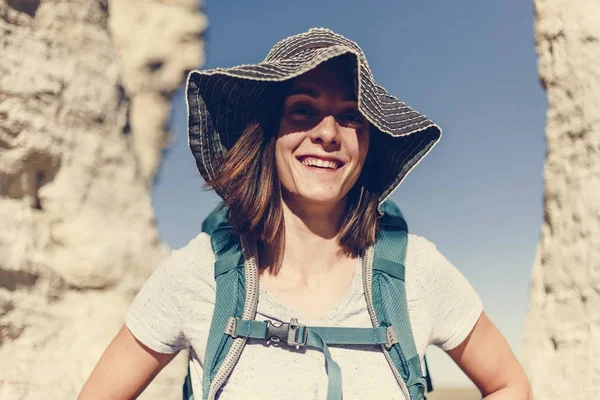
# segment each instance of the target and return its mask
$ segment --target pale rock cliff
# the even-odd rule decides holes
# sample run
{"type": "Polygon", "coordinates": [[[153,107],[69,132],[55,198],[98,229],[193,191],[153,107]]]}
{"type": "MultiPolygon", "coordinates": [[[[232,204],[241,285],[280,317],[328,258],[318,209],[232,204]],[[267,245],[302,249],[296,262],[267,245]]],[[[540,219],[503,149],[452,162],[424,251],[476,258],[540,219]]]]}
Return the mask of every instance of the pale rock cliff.
{"type": "Polygon", "coordinates": [[[536,400],[581,399],[600,399],[600,2],[593,0],[535,0],[537,51],[539,55],[538,68],[541,81],[547,91],[548,104],[546,133],[547,151],[544,174],[544,219],[539,246],[533,272],[529,314],[525,326],[523,360],[533,385],[536,400]]]}
{"type": "MultiPolygon", "coordinates": [[[[74,399],[99,356],[119,328],[134,294],[168,251],[160,242],[151,205],[150,188],[167,136],[166,127],[172,93],[180,86],[187,71],[198,66],[202,61],[202,34],[207,24],[195,1],[71,0],[0,0],[0,399],[74,399]]],[[[185,360],[184,354],[157,377],[142,398],[180,399],[185,360]]]]}
{"type": "Polygon", "coordinates": [[[204,53],[202,35],[207,24],[205,16],[197,12],[198,0],[109,0],[110,14],[108,25],[118,56],[123,85],[130,100],[130,123],[135,151],[143,174],[149,181],[153,179],[160,161],[162,149],[168,141],[166,127],[173,91],[181,85],[189,70],[196,68],[204,62],[204,53]]]}

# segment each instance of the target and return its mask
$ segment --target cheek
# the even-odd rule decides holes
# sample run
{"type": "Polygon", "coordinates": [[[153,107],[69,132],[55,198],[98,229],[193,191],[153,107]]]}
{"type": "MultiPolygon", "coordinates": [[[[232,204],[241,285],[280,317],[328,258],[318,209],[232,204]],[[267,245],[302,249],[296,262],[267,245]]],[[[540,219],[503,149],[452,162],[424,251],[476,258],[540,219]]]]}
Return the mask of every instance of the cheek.
{"type": "Polygon", "coordinates": [[[357,160],[361,165],[364,165],[369,148],[369,132],[368,131],[364,132],[357,132],[349,136],[353,139],[347,143],[347,147],[353,158],[357,160]]]}
{"type": "Polygon", "coordinates": [[[299,141],[294,134],[286,134],[288,135],[278,136],[275,145],[275,162],[276,170],[281,188],[291,193],[298,193],[298,188],[294,176],[293,166],[294,158],[293,153],[299,144],[299,141]]]}
{"type": "Polygon", "coordinates": [[[277,163],[282,162],[286,162],[291,158],[293,153],[302,143],[306,135],[302,132],[297,131],[287,124],[282,120],[279,125],[275,148],[277,163]]]}
{"type": "Polygon", "coordinates": [[[284,143],[283,142],[282,144],[280,139],[278,139],[275,146],[275,161],[278,174],[280,179],[284,178],[285,171],[284,164],[283,166],[284,155],[283,155],[285,147],[284,143]]]}
{"type": "Polygon", "coordinates": [[[359,140],[359,154],[361,162],[364,165],[368,151],[369,151],[370,143],[370,132],[368,131],[362,135],[359,140]]]}
{"type": "Polygon", "coordinates": [[[283,135],[279,134],[275,144],[275,159],[277,170],[279,177],[282,182],[285,182],[290,173],[290,162],[292,161],[294,149],[298,146],[298,138],[293,134],[285,134],[283,135]]]}

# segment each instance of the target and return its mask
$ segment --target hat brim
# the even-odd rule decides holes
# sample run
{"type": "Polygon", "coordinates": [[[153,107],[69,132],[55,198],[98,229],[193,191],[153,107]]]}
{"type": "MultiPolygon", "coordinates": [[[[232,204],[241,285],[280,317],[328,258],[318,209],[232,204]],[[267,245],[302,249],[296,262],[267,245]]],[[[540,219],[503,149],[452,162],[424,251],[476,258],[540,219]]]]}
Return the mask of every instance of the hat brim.
{"type": "Polygon", "coordinates": [[[189,74],[186,87],[189,144],[199,170],[205,180],[211,180],[216,174],[225,154],[241,135],[251,116],[252,108],[271,84],[288,81],[316,67],[326,61],[344,54],[353,54],[357,63],[357,89],[358,109],[380,133],[374,140],[369,152],[375,151],[379,166],[377,176],[369,176],[377,181],[374,186],[379,194],[380,204],[388,198],[408,174],[423,158],[441,138],[441,129],[428,118],[400,101],[374,82],[371,72],[361,50],[344,43],[333,44],[326,42],[327,46],[319,47],[314,45],[317,38],[298,35],[296,41],[288,45],[288,49],[295,49],[293,54],[281,59],[275,57],[284,50],[275,46],[265,61],[258,64],[208,70],[195,70],[189,74]],[[312,43],[305,49],[301,46],[312,43]]]}

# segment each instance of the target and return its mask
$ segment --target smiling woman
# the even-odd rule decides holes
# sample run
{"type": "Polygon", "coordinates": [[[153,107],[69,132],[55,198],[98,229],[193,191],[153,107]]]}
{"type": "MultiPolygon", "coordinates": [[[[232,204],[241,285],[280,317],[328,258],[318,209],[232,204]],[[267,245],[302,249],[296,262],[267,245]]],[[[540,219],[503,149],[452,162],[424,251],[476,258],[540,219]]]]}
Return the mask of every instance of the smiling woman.
{"type": "Polygon", "coordinates": [[[190,348],[189,378],[184,391],[186,399],[289,398],[307,399],[376,398],[423,400],[427,381],[421,366],[427,346],[433,344],[444,349],[490,399],[529,399],[529,383],[505,340],[483,312],[481,300],[460,272],[426,239],[409,234],[399,209],[386,200],[411,170],[441,138],[440,127],[375,84],[362,50],[353,42],[326,29],[313,29],[277,43],[262,64],[191,72],[187,86],[190,146],[205,181],[224,199],[224,208],[212,216],[199,236],[172,256],[147,282],[132,305],[126,323],[106,351],[82,391],[80,398],[134,398],[179,350],[190,348]]]}

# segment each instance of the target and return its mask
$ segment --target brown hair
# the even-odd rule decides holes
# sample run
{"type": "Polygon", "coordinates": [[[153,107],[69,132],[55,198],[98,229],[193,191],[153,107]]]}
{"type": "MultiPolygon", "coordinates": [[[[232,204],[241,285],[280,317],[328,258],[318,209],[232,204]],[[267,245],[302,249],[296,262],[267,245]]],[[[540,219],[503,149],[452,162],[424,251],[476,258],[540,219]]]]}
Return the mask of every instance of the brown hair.
{"type": "MultiPolygon", "coordinates": [[[[284,226],[281,189],[275,161],[275,146],[279,121],[288,84],[272,84],[257,103],[255,110],[251,113],[253,117],[237,141],[226,154],[214,179],[210,180],[206,185],[224,194],[224,205],[229,209],[229,221],[235,233],[249,234],[264,244],[283,243],[284,226]]],[[[379,196],[371,186],[369,176],[377,172],[373,151],[369,151],[360,177],[348,194],[347,211],[341,223],[339,235],[340,244],[351,254],[355,256],[362,255],[367,247],[375,243],[378,216],[377,209],[379,196]]],[[[380,135],[371,134],[370,149],[375,145],[374,138],[380,135]]],[[[281,260],[280,253],[275,260],[281,260]]],[[[375,133],[375,127],[370,130],[375,133]]]]}

